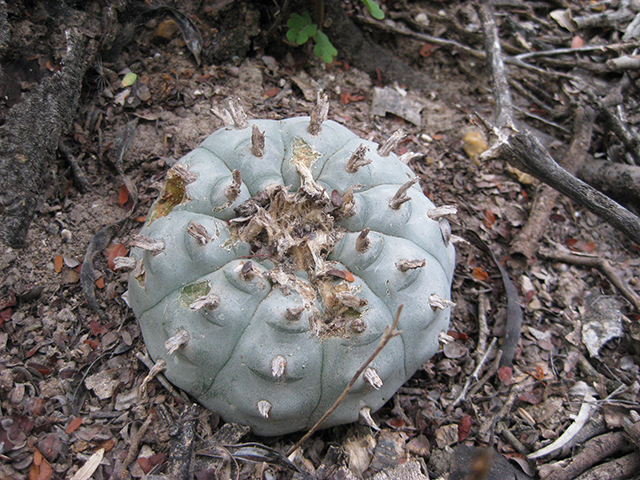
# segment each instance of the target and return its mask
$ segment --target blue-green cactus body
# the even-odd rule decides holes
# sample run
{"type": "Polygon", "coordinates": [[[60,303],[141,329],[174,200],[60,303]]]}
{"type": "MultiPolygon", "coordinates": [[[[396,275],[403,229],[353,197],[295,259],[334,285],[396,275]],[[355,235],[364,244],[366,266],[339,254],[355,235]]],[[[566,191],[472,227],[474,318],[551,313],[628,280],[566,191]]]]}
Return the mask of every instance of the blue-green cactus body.
{"type": "Polygon", "coordinates": [[[277,435],[311,427],[336,400],[361,364],[372,354],[400,305],[404,305],[398,327],[402,334],[391,339],[370,366],[382,384],[361,378],[324,426],[356,421],[363,406],[377,411],[414,372],[438,350],[438,334],[448,327],[450,308],[435,308],[429,298],[449,299],[455,251],[442,234],[439,223],[426,214],[435,207],[415,184],[405,192],[411,199],[392,209],[389,204],[400,187],[415,176],[393,153],[383,158],[377,152],[377,144],[361,139],[341,125],[327,120],[315,136],[308,133],[309,117],[281,120],[254,120],[245,129],[221,128],[178,162],[168,175],[170,185],[154,206],[140,234],[165,244],[161,252],[132,248],[137,265],[129,280],[128,301],[137,317],[151,357],[167,361],[166,378],[229,421],[250,425],[257,434],[277,435]],[[346,169],[352,154],[361,144],[368,148],[365,158],[372,161],[350,173],[346,169]],[[264,135],[264,148],[254,149],[255,125],[264,135]],[[401,261],[415,261],[419,264],[401,270],[401,261]],[[176,346],[164,345],[179,337],[183,339],[176,346]]]}

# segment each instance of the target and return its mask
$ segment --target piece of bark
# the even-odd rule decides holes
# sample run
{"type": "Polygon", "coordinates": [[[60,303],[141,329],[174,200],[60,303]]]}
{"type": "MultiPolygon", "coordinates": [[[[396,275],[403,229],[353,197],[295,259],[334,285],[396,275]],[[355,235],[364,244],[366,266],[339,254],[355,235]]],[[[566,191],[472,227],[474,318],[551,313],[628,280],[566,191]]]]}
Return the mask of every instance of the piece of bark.
{"type": "Polygon", "coordinates": [[[640,167],[626,164],[615,163],[608,161],[596,160],[592,160],[584,163],[578,173],[579,178],[605,194],[623,203],[638,209],[640,206],[640,167]]]}
{"type": "Polygon", "coordinates": [[[338,0],[325,0],[326,25],[330,23],[324,30],[339,53],[339,58],[346,61],[375,78],[379,77],[385,83],[396,81],[412,88],[422,91],[432,91],[438,89],[438,85],[429,76],[414,69],[380,46],[368,40],[363,33],[346,14],[344,8],[338,0]]]}
{"type": "Polygon", "coordinates": [[[169,478],[176,480],[184,480],[194,477],[190,474],[191,466],[191,462],[194,452],[195,431],[198,418],[197,412],[198,406],[195,404],[185,405],[177,425],[177,430],[172,434],[171,449],[169,457],[169,465],[168,470],[169,478]]]}
{"type": "MultiPolygon", "coordinates": [[[[538,248],[539,240],[546,229],[547,224],[558,196],[559,192],[548,185],[544,183],[536,194],[527,223],[515,238],[510,249],[511,253],[522,255],[527,258],[531,258],[538,248]]],[[[596,115],[594,110],[588,107],[578,107],[576,111],[574,134],[570,147],[559,164],[571,173],[575,173],[583,163],[591,142],[594,121],[596,115]]]]}
{"type": "Polygon", "coordinates": [[[5,124],[0,127],[0,216],[0,239],[13,248],[25,247],[28,229],[36,211],[37,205],[44,186],[45,174],[56,152],[61,134],[71,126],[77,107],[83,77],[87,67],[87,44],[83,35],[77,29],[69,29],[67,33],[68,46],[62,69],[44,81],[9,111],[5,124]]]}

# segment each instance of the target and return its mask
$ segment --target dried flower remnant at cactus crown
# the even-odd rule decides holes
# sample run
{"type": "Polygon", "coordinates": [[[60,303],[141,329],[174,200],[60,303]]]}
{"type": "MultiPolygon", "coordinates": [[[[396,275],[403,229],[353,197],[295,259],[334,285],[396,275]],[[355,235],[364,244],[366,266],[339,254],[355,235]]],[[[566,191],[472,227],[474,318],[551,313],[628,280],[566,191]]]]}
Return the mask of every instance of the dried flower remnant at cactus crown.
{"type": "Polygon", "coordinates": [[[310,116],[280,120],[250,120],[235,101],[221,115],[227,126],[215,132],[196,149],[181,159],[168,173],[164,189],[149,213],[147,222],[132,244],[128,301],[137,317],[150,355],[167,363],[166,378],[227,420],[250,425],[258,435],[276,435],[309,428],[329,409],[376,346],[400,305],[406,305],[398,327],[403,333],[391,339],[358,379],[347,396],[322,425],[329,426],[371,417],[438,348],[438,334],[447,329],[451,309],[450,292],[455,254],[449,242],[450,227],[446,217],[455,214],[454,207],[436,207],[423,195],[411,170],[392,153],[405,134],[397,131],[380,145],[361,139],[328,117],[327,97],[320,97],[310,116]]]}

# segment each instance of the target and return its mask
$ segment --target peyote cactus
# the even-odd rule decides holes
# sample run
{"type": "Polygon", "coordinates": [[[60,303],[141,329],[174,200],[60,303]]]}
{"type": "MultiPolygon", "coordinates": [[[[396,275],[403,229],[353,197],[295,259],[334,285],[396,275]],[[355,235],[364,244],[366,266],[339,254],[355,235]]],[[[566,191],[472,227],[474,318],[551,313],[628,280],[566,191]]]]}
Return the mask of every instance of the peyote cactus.
{"type": "Polygon", "coordinates": [[[450,312],[450,288],[454,266],[454,249],[449,243],[450,230],[444,216],[455,211],[450,207],[436,208],[422,193],[411,170],[391,152],[402,136],[394,134],[383,146],[361,139],[341,125],[327,119],[326,101],[318,103],[311,116],[281,120],[247,120],[242,110],[232,108],[228,119],[235,124],[218,130],[168,171],[166,183],[131,251],[137,263],[129,279],[128,302],[137,316],[150,356],[167,361],[166,378],[229,421],[250,425],[258,435],[279,435],[311,427],[336,400],[357,370],[374,350],[401,303],[405,305],[398,326],[402,334],[391,339],[323,427],[356,421],[360,413],[377,411],[414,372],[438,350],[438,335],[448,327],[450,312]]]}

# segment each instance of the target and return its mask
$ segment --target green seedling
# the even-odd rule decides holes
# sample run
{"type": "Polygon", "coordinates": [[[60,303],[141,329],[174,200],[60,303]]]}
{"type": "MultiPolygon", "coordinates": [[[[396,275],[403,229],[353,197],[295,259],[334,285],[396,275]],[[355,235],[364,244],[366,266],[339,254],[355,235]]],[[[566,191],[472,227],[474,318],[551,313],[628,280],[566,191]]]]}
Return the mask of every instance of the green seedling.
{"type": "MultiPolygon", "coordinates": [[[[286,35],[287,40],[298,45],[303,45],[311,38],[315,43],[314,54],[326,63],[331,63],[338,52],[329,39],[318,27],[312,20],[310,13],[306,11],[301,15],[296,13],[292,13],[287,23],[289,29],[286,35]]],[[[363,2],[373,17],[379,20],[384,19],[384,13],[377,2],[373,0],[363,0],[363,2]]]]}

